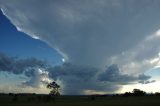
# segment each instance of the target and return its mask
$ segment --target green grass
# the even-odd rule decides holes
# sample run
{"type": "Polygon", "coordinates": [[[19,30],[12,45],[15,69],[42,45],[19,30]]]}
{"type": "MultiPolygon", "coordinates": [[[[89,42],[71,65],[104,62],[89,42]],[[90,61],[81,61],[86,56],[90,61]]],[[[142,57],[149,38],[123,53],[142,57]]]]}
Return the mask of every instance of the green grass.
{"type": "Polygon", "coordinates": [[[53,100],[47,101],[42,99],[40,100],[37,99],[37,96],[33,96],[33,95],[31,96],[18,96],[17,100],[15,101],[13,101],[13,97],[15,96],[0,96],[0,106],[160,106],[160,96],[152,96],[134,97],[124,97],[120,96],[110,97],[96,97],[95,100],[91,100],[91,97],[83,96],[64,96],[56,97],[55,100],[53,100]]]}

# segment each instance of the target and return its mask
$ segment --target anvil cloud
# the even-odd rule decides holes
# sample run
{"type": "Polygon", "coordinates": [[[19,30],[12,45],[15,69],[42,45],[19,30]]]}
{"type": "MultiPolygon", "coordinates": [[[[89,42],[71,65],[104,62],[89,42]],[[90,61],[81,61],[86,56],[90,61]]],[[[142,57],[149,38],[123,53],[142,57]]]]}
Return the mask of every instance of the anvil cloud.
{"type": "MultiPolygon", "coordinates": [[[[159,65],[158,62],[152,61],[156,59],[159,61],[158,53],[159,55],[159,34],[158,32],[160,28],[160,16],[159,12],[160,8],[160,1],[156,0],[91,0],[80,0],[78,1],[72,0],[13,0],[0,0],[0,7],[3,13],[11,22],[16,27],[18,31],[24,32],[33,38],[41,40],[45,42],[58,52],[63,56],[66,62],[73,64],[77,66],[93,67],[99,70],[98,74],[103,72],[109,74],[108,72],[104,72],[106,64],[108,66],[112,64],[118,64],[121,71],[117,75],[122,74],[126,75],[126,80],[128,79],[128,74],[130,74],[129,76],[138,77],[138,75],[142,74],[146,71],[159,65]]],[[[115,78],[98,78],[101,79],[110,80],[115,78]]],[[[106,77],[113,77],[110,75],[106,75],[106,77]]],[[[68,83],[66,79],[64,83],[68,83]]],[[[86,70],[87,72],[92,73],[92,72],[86,70]]],[[[81,73],[77,76],[80,77],[81,73]]],[[[64,67],[63,65],[59,67],[64,67]]],[[[97,74],[96,72],[95,78],[97,74]]]]}

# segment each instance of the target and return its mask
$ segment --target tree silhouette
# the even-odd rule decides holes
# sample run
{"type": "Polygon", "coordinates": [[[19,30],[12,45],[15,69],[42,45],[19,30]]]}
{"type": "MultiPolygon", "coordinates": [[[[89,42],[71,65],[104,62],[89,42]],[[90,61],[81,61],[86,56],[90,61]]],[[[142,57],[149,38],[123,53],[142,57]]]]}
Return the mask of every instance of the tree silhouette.
{"type": "Polygon", "coordinates": [[[146,95],[146,92],[139,89],[133,89],[133,91],[132,91],[134,96],[142,96],[146,95]]]}
{"type": "Polygon", "coordinates": [[[132,93],[130,92],[126,92],[122,95],[125,97],[132,96],[132,93]]]}
{"type": "Polygon", "coordinates": [[[59,96],[60,95],[59,90],[60,86],[54,81],[50,83],[47,85],[47,88],[52,89],[50,92],[50,95],[53,96],[59,96]]]}

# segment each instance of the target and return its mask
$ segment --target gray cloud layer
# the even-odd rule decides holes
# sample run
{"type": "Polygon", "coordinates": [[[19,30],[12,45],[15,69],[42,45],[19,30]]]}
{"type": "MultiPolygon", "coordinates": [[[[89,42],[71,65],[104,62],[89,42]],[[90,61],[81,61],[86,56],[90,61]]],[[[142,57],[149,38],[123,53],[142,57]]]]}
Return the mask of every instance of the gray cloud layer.
{"type": "Polygon", "coordinates": [[[26,0],[0,0],[0,7],[3,13],[15,26],[18,30],[23,32],[36,39],[39,39],[47,43],[61,54],[69,64],[64,64],[60,66],[48,68],[50,76],[54,79],[60,79],[64,83],[66,92],[75,91],[75,93],[78,93],[85,89],[95,89],[99,90],[103,88],[107,90],[114,90],[118,88],[116,84],[112,84],[114,83],[125,84],[134,81],[139,81],[139,83],[146,84],[155,81],[149,81],[149,76],[142,75],[145,71],[158,65],[159,57],[157,57],[159,50],[159,39],[160,33],[155,33],[160,27],[160,16],[159,12],[160,8],[160,1],[156,0],[91,0],[81,0],[77,1],[73,0],[26,0]],[[77,92],[74,90],[69,90],[75,86],[77,87],[77,92]],[[105,64],[111,65],[105,71],[105,64]],[[116,66],[111,64],[118,64],[120,68],[116,66]],[[89,82],[83,83],[84,79],[89,82]],[[135,74],[134,76],[131,74],[135,74]],[[78,86],[78,82],[80,83],[78,86]],[[71,82],[72,80],[73,84],[71,82]]]}
{"type": "Polygon", "coordinates": [[[26,33],[31,37],[40,39],[46,42],[63,55],[68,62],[72,62],[78,64],[87,64],[99,67],[105,65],[108,58],[113,55],[117,55],[129,49],[142,40],[149,34],[159,29],[160,28],[160,24],[159,17],[160,19],[159,11],[159,7],[160,2],[157,0],[147,0],[143,1],[135,0],[92,0],[92,2],[89,0],[82,0],[78,1],[70,0],[52,0],[54,1],[49,0],[45,1],[39,0],[30,1],[32,0],[16,0],[12,1],[8,0],[1,0],[0,6],[4,13],[17,28],[18,30],[26,33]]]}
{"type": "Polygon", "coordinates": [[[47,62],[33,58],[23,59],[21,59],[6,55],[1,53],[0,56],[0,71],[3,71],[19,75],[23,74],[29,79],[22,83],[22,86],[30,86],[35,88],[39,87],[43,84],[46,84],[48,80],[43,80],[43,78],[58,80],[62,81],[63,90],[62,90],[64,94],[82,94],[86,90],[90,90],[108,92],[112,92],[118,90],[122,85],[132,83],[132,82],[137,83],[137,82],[145,84],[153,82],[148,80],[152,77],[144,75],[139,75],[137,78],[136,76],[122,75],[117,65],[112,65],[107,68],[103,73],[100,69],[93,67],[81,65],[76,65],[69,63],[65,63],[61,65],[57,66],[50,66],[47,62]]]}
{"type": "Polygon", "coordinates": [[[28,80],[22,84],[26,86],[38,87],[40,86],[42,77],[46,75],[45,73],[40,71],[40,69],[45,69],[50,66],[49,65],[46,61],[43,61],[35,58],[31,58],[21,59],[19,58],[6,55],[7,54],[0,53],[0,71],[8,72],[9,73],[18,75],[23,74],[27,77],[28,77],[28,80]]]}
{"type": "Polygon", "coordinates": [[[68,63],[64,63],[64,64],[60,66],[56,66],[52,68],[48,69],[50,77],[55,79],[55,80],[59,79],[60,80],[64,83],[64,92],[67,94],[80,94],[83,92],[81,91],[88,90],[101,91],[112,92],[117,90],[123,85],[130,84],[140,82],[138,83],[146,84],[151,83],[156,81],[150,81],[151,76],[147,76],[143,74],[141,74],[137,76],[133,76],[125,74],[121,74],[119,69],[117,65],[115,65],[115,64],[108,67],[107,68],[103,73],[102,70],[101,70],[94,67],[82,66],[75,65],[68,63]],[[143,83],[144,82],[146,83],[143,83]]]}
{"type": "Polygon", "coordinates": [[[48,67],[48,66],[47,62],[41,60],[35,59],[37,58],[33,58],[19,59],[19,58],[6,55],[7,54],[0,53],[0,71],[5,71],[16,74],[21,74],[25,71],[32,69],[36,67],[39,68],[43,68],[48,67]]]}
{"type": "Polygon", "coordinates": [[[121,73],[117,65],[116,64],[112,64],[114,65],[109,66],[105,71],[98,76],[98,78],[100,81],[115,82],[119,84],[128,84],[132,82],[137,81],[142,84],[148,84],[156,81],[154,80],[150,81],[148,80],[152,77],[144,74],[140,74],[137,76],[130,75],[121,73]]]}

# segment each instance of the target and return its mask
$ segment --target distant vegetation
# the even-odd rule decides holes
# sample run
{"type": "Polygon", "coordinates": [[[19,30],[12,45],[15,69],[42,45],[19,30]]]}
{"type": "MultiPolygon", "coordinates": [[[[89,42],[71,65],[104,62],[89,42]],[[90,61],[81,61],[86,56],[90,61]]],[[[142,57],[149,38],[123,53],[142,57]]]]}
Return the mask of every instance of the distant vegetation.
{"type": "Polygon", "coordinates": [[[1,93],[0,96],[0,106],[11,106],[11,104],[18,106],[45,106],[69,106],[73,105],[78,106],[97,106],[101,105],[112,106],[151,106],[160,106],[160,93],[146,93],[146,92],[139,89],[135,89],[131,92],[126,92],[122,94],[115,94],[95,95],[91,95],[77,96],[70,96],[60,95],[58,89],[61,88],[56,85],[56,83],[51,83],[47,85],[50,86],[54,85],[57,88],[55,89],[54,89],[56,93],[53,93],[53,89],[51,86],[52,89],[49,95],[37,94],[16,94],[12,93],[6,94],[1,93]]]}

